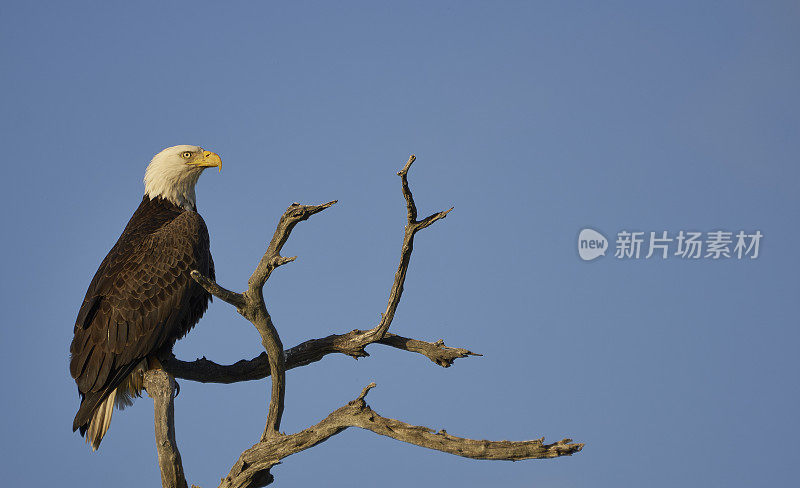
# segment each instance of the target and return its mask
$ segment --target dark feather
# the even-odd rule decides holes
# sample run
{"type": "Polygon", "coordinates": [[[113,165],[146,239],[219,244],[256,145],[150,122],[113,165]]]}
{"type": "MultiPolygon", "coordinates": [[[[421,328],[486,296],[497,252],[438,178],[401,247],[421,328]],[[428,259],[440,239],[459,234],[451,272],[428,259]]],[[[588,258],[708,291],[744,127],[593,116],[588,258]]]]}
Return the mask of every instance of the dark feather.
{"type": "Polygon", "coordinates": [[[128,375],[141,360],[172,349],[173,344],[194,326],[206,310],[211,296],[188,275],[193,268],[214,279],[214,268],[210,253],[207,227],[197,212],[179,207],[164,199],[145,196],[117,242],[100,265],[89,287],[77,317],[71,347],[70,371],[77,384],[82,401],[72,429],[83,432],[94,411],[103,401],[128,375]]]}

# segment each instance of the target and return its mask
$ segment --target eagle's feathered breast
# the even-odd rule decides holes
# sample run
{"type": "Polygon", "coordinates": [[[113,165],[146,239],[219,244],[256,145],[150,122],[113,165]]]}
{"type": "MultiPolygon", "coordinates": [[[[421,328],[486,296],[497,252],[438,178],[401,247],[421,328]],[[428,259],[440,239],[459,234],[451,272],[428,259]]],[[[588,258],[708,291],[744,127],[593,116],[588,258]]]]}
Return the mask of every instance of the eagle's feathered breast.
{"type": "Polygon", "coordinates": [[[208,231],[203,220],[196,211],[184,209],[165,199],[145,196],[119,239],[103,261],[90,284],[76,321],[71,348],[70,371],[77,384],[82,400],[72,430],[80,429],[83,435],[98,407],[112,395],[142,361],[172,347],[174,343],[195,325],[207,308],[211,296],[189,276],[194,268],[214,280],[214,267],[210,252],[208,231]]]}

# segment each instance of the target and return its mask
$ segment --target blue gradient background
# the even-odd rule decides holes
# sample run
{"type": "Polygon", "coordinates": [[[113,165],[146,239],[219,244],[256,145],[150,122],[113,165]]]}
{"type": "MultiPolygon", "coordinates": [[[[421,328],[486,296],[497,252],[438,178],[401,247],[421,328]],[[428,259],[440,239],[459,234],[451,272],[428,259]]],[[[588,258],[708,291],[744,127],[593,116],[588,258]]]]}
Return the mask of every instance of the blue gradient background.
{"type": "MultiPolygon", "coordinates": [[[[363,361],[335,355],[289,374],[284,430],[292,433],[321,419],[375,380],[369,403],[380,413],[464,436],[495,439],[574,438],[587,446],[573,458],[512,463],[472,461],[414,447],[354,429],[289,459],[272,471],[280,486],[544,486],[561,487],[784,486],[798,480],[798,271],[800,12],[797,2],[325,2],[4,2],[0,7],[3,273],[2,286],[2,467],[6,486],[159,486],[149,398],[116,416],[99,452],[93,454],[69,428],[79,401],[66,366],[75,315],[93,273],[140,201],[145,164],[162,146],[195,143],[222,154],[223,174],[207,172],[198,185],[199,208],[209,227],[220,284],[241,290],[287,204],[340,199],[340,204],[296,228],[284,252],[299,260],[275,272],[264,293],[287,348],[309,338],[374,326],[383,310],[399,253],[405,210],[396,173],[412,151],[418,158],[410,179],[422,214],[456,206],[451,216],[419,235],[394,333],[468,348],[484,354],[443,369],[418,356],[375,345],[363,361]],[[762,230],[761,256],[755,260],[578,260],[575,240],[584,225],[613,236],[618,230],[762,230]]],[[[256,441],[264,424],[268,384],[202,385],[184,381],[176,409],[179,442],[190,483],[214,487],[242,451],[256,441]]],[[[196,329],[176,346],[177,356],[231,362],[260,353],[258,334],[227,305],[216,300],[196,329]]]]}

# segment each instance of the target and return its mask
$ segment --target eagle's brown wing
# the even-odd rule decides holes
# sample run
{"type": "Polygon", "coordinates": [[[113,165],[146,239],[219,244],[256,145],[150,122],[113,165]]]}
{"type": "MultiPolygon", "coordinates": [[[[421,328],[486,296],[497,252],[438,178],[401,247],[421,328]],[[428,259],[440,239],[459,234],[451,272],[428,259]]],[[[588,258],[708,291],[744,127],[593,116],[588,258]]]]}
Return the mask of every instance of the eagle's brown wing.
{"type": "Polygon", "coordinates": [[[118,241],[101,264],[89,287],[77,318],[71,348],[70,371],[77,384],[82,402],[73,424],[73,430],[80,429],[84,433],[95,410],[127,377],[140,361],[172,345],[195,325],[207,308],[211,296],[190,277],[191,270],[196,269],[213,279],[214,269],[210,253],[208,231],[202,219],[195,211],[186,211],[160,199],[151,200],[146,196],[118,241]]]}

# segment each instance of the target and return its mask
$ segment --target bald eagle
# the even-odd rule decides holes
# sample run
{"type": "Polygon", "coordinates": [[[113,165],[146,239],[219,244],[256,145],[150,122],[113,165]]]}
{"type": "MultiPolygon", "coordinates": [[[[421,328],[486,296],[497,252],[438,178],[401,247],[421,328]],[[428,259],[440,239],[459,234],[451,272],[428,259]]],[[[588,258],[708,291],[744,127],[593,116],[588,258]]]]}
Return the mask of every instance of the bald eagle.
{"type": "Polygon", "coordinates": [[[73,431],[78,430],[95,451],[108,430],[114,406],[121,409],[132,404],[133,398],[141,395],[144,371],[161,366],[156,357],[167,351],[196,324],[207,308],[212,297],[189,276],[193,268],[214,279],[214,264],[210,253],[208,230],[196,207],[195,186],[201,173],[208,167],[221,167],[221,159],[217,154],[192,145],[181,145],[167,148],[155,155],[145,171],[145,196],[116,243],[100,265],[89,286],[77,317],[70,349],[70,372],[76,383],[81,402],[73,423],[73,431]]]}

